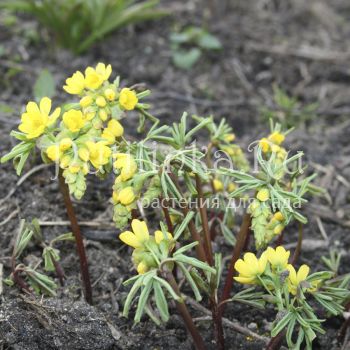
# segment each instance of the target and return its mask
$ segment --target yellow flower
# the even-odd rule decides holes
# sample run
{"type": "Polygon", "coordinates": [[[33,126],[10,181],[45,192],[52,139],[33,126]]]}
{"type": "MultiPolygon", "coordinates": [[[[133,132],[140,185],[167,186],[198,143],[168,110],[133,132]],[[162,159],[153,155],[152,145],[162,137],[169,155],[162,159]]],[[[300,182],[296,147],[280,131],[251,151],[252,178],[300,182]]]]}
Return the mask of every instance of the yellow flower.
{"type": "Polygon", "coordinates": [[[286,269],[288,262],[289,257],[290,255],[290,251],[286,251],[284,247],[283,246],[279,246],[275,249],[274,249],[270,247],[267,248],[266,253],[267,258],[273,268],[278,268],[282,270],[286,269]]]}
{"type": "Polygon", "coordinates": [[[131,224],[133,232],[129,231],[122,232],[119,236],[120,240],[124,242],[126,244],[136,249],[137,248],[142,248],[145,242],[149,241],[149,234],[147,226],[145,222],[137,219],[133,219],[131,224]]]}
{"type": "Polygon", "coordinates": [[[116,204],[119,202],[118,193],[115,191],[113,191],[112,196],[113,203],[116,204]]]}
{"type": "Polygon", "coordinates": [[[294,295],[298,294],[297,293],[297,289],[299,284],[306,279],[308,275],[310,270],[309,266],[305,265],[305,264],[300,267],[297,273],[295,269],[291,264],[288,264],[286,268],[289,271],[288,284],[289,291],[294,295]]]}
{"type": "Polygon", "coordinates": [[[146,273],[149,269],[148,267],[144,262],[140,262],[137,266],[137,270],[138,274],[142,274],[146,273]]]}
{"type": "Polygon", "coordinates": [[[237,187],[235,183],[232,182],[228,184],[228,192],[232,192],[236,190],[237,187]]]}
{"type": "Polygon", "coordinates": [[[18,128],[21,131],[26,134],[28,139],[36,138],[43,134],[47,126],[50,126],[56,121],[60,114],[61,110],[60,108],[56,108],[50,116],[51,106],[51,100],[47,96],[41,99],[39,106],[34,102],[29,102],[26,107],[26,112],[22,114],[21,119],[21,123],[18,128]]]}
{"type": "Polygon", "coordinates": [[[116,94],[114,90],[110,88],[109,88],[105,90],[104,93],[105,97],[110,101],[113,101],[115,98],[116,94]]]}
{"type": "MultiPolygon", "coordinates": [[[[155,240],[157,244],[160,244],[164,239],[165,238],[163,232],[159,230],[157,230],[157,232],[156,230],[154,234],[155,236],[155,240]]],[[[167,239],[170,240],[173,238],[173,237],[171,233],[167,232],[166,231],[167,239]]]]}
{"type": "Polygon", "coordinates": [[[108,123],[107,127],[112,133],[115,137],[119,137],[123,135],[124,131],[123,127],[117,120],[113,119],[111,119],[108,123]]]}
{"type": "Polygon", "coordinates": [[[63,114],[63,121],[65,125],[69,130],[73,132],[77,132],[84,126],[85,122],[84,116],[80,110],[71,109],[63,114]]]}
{"type": "Polygon", "coordinates": [[[89,159],[89,150],[87,148],[83,147],[81,148],[79,148],[78,152],[78,156],[85,162],[87,162],[89,159]]]}
{"type": "Polygon", "coordinates": [[[118,196],[118,200],[120,201],[120,203],[126,206],[134,202],[135,200],[135,195],[133,190],[131,186],[129,186],[124,188],[119,192],[118,196]]]}
{"type": "Polygon", "coordinates": [[[136,93],[128,88],[123,88],[120,93],[119,98],[119,104],[126,110],[133,110],[138,102],[138,97],[137,99],[136,93]]]}
{"type": "Polygon", "coordinates": [[[277,235],[281,234],[284,228],[284,225],[280,224],[278,225],[274,228],[274,234],[277,235]]]}
{"type": "Polygon", "coordinates": [[[104,97],[103,96],[99,96],[97,97],[95,103],[96,101],[97,106],[102,107],[102,108],[106,106],[107,103],[104,97]]]}
{"type": "Polygon", "coordinates": [[[279,211],[275,213],[273,217],[274,219],[281,222],[284,221],[284,217],[282,213],[279,211]]]}
{"type": "Polygon", "coordinates": [[[69,171],[72,173],[77,173],[79,172],[81,168],[79,164],[73,163],[75,164],[71,164],[69,167],[69,171]]]}
{"type": "Polygon", "coordinates": [[[285,136],[282,134],[278,132],[273,132],[273,133],[269,135],[268,139],[272,142],[278,145],[280,145],[285,140],[285,136]]]}
{"type": "Polygon", "coordinates": [[[78,95],[82,93],[84,89],[85,85],[85,80],[84,76],[80,71],[76,71],[71,77],[66,79],[66,85],[62,87],[67,93],[72,94],[76,94],[78,95]]]}
{"type": "Polygon", "coordinates": [[[269,198],[269,190],[266,188],[262,188],[264,189],[259,190],[257,194],[257,196],[256,196],[259,201],[264,202],[268,200],[269,198]]]}
{"type": "Polygon", "coordinates": [[[111,130],[107,128],[105,129],[104,129],[101,135],[102,138],[106,140],[106,143],[110,145],[114,143],[115,141],[115,137],[111,131],[111,130]]]}
{"type": "Polygon", "coordinates": [[[120,169],[121,169],[120,177],[122,181],[126,181],[131,178],[133,177],[137,170],[137,165],[134,159],[131,155],[123,153],[120,153],[115,156],[117,159],[114,163],[115,168],[120,169]]]}
{"type": "Polygon", "coordinates": [[[226,134],[224,138],[226,142],[230,142],[234,141],[235,137],[235,134],[231,133],[232,134],[226,134]]]}
{"type": "Polygon", "coordinates": [[[104,63],[98,63],[95,69],[97,73],[101,76],[104,81],[108,80],[112,72],[112,68],[110,64],[106,66],[104,63]]]}
{"type": "Polygon", "coordinates": [[[60,157],[60,147],[57,145],[52,145],[48,147],[46,151],[48,157],[53,161],[55,161],[59,159],[60,157]]]}
{"type": "Polygon", "coordinates": [[[262,138],[259,142],[259,146],[260,146],[263,152],[264,153],[265,153],[269,152],[270,148],[270,143],[268,139],[266,138],[262,138]]]}
{"type": "Polygon", "coordinates": [[[68,149],[72,146],[73,142],[72,139],[67,137],[68,138],[63,138],[60,142],[59,147],[61,151],[64,151],[68,149]]]}
{"type": "Polygon", "coordinates": [[[93,102],[93,98],[91,96],[87,95],[88,96],[85,96],[81,99],[79,103],[81,107],[85,108],[90,106],[93,102]]]}
{"type": "Polygon", "coordinates": [[[89,152],[89,157],[90,161],[95,168],[98,169],[99,167],[108,163],[111,155],[111,150],[107,145],[106,147],[105,142],[101,141],[95,143],[91,141],[89,141],[85,143],[87,147],[89,152]]]}
{"type": "Polygon", "coordinates": [[[224,189],[224,185],[223,184],[220,180],[216,179],[213,179],[213,184],[215,191],[219,192],[223,190],[224,189]]]}
{"type": "Polygon", "coordinates": [[[254,284],[256,281],[258,276],[264,273],[267,265],[267,257],[264,252],[259,259],[252,253],[244,253],[243,261],[242,259],[237,260],[234,267],[239,272],[239,276],[234,278],[237,282],[244,284],[254,284]]]}
{"type": "Polygon", "coordinates": [[[68,167],[72,159],[70,155],[65,155],[61,158],[60,163],[60,167],[63,169],[69,168],[68,167]]]}
{"type": "Polygon", "coordinates": [[[91,67],[87,67],[85,71],[85,86],[90,89],[95,90],[99,88],[102,84],[104,81],[103,77],[95,71],[95,69],[91,67]]]}
{"type": "Polygon", "coordinates": [[[100,109],[98,113],[99,116],[102,121],[106,121],[108,117],[108,115],[105,109],[100,109]]]}
{"type": "Polygon", "coordinates": [[[86,68],[85,73],[85,86],[90,89],[95,90],[99,88],[102,84],[104,81],[108,80],[108,79],[111,74],[112,70],[111,65],[106,66],[106,65],[102,63],[98,63],[95,69],[91,67],[86,68]]]}

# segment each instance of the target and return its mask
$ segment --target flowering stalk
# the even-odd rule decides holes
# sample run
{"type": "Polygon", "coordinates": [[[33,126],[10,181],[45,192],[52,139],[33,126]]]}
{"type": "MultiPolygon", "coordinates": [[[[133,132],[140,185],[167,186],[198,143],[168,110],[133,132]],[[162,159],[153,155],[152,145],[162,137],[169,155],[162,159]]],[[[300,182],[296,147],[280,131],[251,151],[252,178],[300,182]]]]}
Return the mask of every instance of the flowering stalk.
{"type": "Polygon", "coordinates": [[[75,237],[75,240],[80,262],[80,269],[83,283],[84,287],[84,292],[85,300],[90,304],[92,304],[92,290],[91,286],[87,260],[85,250],[81,233],[70,196],[68,187],[60,169],[59,176],[59,183],[61,192],[63,196],[64,202],[66,207],[67,215],[70,221],[72,231],[75,237]]]}
{"type": "Polygon", "coordinates": [[[243,249],[249,233],[249,229],[251,222],[251,216],[248,214],[244,214],[243,221],[240,230],[237,237],[237,241],[234,248],[231,260],[229,266],[221,299],[220,308],[220,314],[223,314],[226,303],[222,303],[229,298],[232,287],[233,282],[234,266],[236,262],[239,258],[241,254],[243,249]]]}
{"type": "MultiPolygon", "coordinates": [[[[213,260],[211,240],[210,235],[210,231],[208,223],[207,209],[205,206],[205,202],[201,180],[198,174],[195,175],[196,183],[196,187],[198,195],[199,204],[199,210],[203,229],[204,243],[206,254],[207,261],[210,266],[213,266],[213,260]]],[[[215,284],[216,283],[212,283],[210,294],[210,304],[214,326],[214,331],[216,342],[218,349],[224,349],[224,337],[221,317],[220,317],[218,305],[217,300],[217,290],[215,284]]]]}
{"type": "MultiPolygon", "coordinates": [[[[206,348],[204,341],[197,328],[195,325],[186,305],[184,302],[177,302],[176,300],[176,306],[179,313],[183,319],[185,324],[193,339],[193,341],[197,350],[205,350],[206,348]]],[[[178,285],[172,273],[171,272],[167,272],[166,271],[165,276],[170,285],[178,296],[181,296],[180,290],[178,285]]]]}

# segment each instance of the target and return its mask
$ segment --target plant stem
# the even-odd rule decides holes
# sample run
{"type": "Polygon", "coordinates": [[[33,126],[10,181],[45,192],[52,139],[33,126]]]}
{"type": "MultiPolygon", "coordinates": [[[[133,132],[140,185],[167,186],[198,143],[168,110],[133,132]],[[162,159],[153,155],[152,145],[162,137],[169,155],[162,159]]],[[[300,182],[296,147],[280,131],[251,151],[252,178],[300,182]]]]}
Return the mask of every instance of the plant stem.
{"type": "Polygon", "coordinates": [[[74,210],[74,208],[70,196],[68,187],[62,174],[62,170],[60,168],[59,177],[59,183],[61,192],[63,196],[64,202],[66,207],[67,215],[70,221],[72,231],[75,237],[77,251],[79,256],[80,264],[80,269],[83,283],[84,287],[84,292],[85,300],[90,304],[92,304],[92,292],[89,273],[87,260],[82,236],[74,210]]]}
{"type": "MultiPolygon", "coordinates": [[[[184,301],[182,302],[176,302],[176,306],[179,313],[183,319],[186,326],[193,339],[194,344],[196,349],[199,350],[205,350],[206,348],[205,344],[202,337],[199,332],[195,324],[194,323],[192,318],[184,301]]],[[[168,271],[166,273],[166,278],[173,289],[178,296],[181,296],[181,294],[177,283],[172,273],[168,271]]]]}
{"type": "Polygon", "coordinates": [[[292,258],[291,263],[293,265],[296,263],[300,254],[302,246],[303,234],[303,224],[299,222],[298,237],[297,245],[292,258]]]}
{"type": "Polygon", "coordinates": [[[56,274],[60,282],[60,285],[63,286],[64,286],[64,283],[65,275],[60,263],[59,262],[55,260],[53,256],[51,256],[51,260],[54,266],[56,274]]]}
{"type": "Polygon", "coordinates": [[[269,343],[268,344],[266,348],[266,350],[277,350],[281,348],[283,339],[285,333],[286,332],[282,331],[274,337],[271,338],[269,343]]]}
{"type": "Polygon", "coordinates": [[[229,298],[230,293],[232,288],[233,281],[234,265],[239,258],[241,254],[248,236],[249,230],[251,223],[251,219],[250,215],[246,213],[243,218],[243,221],[241,225],[240,230],[238,234],[236,243],[234,248],[227,275],[221,299],[220,315],[222,316],[226,303],[222,303],[224,301],[229,298]]]}
{"type": "MultiPolygon", "coordinates": [[[[204,238],[204,249],[205,247],[207,261],[210,266],[213,266],[213,257],[211,241],[210,232],[207,213],[207,209],[204,205],[205,202],[202,185],[200,177],[196,173],[195,177],[196,181],[196,187],[198,195],[199,203],[198,202],[203,230],[204,238]]],[[[212,313],[212,317],[214,326],[214,332],[217,348],[220,350],[224,350],[225,346],[223,330],[222,324],[222,320],[220,316],[218,307],[217,298],[216,277],[212,275],[211,292],[210,301],[210,305],[212,313]]]]}
{"type": "Polygon", "coordinates": [[[204,245],[207,261],[210,266],[213,266],[213,256],[211,242],[209,226],[208,221],[207,210],[205,206],[205,202],[202,185],[201,180],[198,174],[195,175],[196,183],[196,189],[198,194],[199,204],[198,202],[202,224],[204,236],[204,245]]]}
{"type": "Polygon", "coordinates": [[[169,201],[161,196],[159,196],[159,198],[164,215],[167,225],[169,233],[174,234],[174,230],[172,222],[170,217],[169,210],[169,201]],[[163,205],[163,201],[166,201],[166,205],[163,205]]]}

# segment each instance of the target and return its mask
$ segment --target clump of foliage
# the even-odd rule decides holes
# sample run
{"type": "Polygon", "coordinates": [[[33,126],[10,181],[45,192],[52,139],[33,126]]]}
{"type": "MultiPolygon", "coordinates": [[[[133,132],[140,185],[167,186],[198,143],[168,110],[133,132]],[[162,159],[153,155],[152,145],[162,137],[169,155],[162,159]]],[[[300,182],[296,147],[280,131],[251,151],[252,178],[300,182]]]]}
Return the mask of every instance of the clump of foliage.
{"type": "Polygon", "coordinates": [[[170,35],[170,39],[171,45],[173,62],[176,67],[183,69],[189,69],[195,65],[205,51],[216,51],[222,49],[222,44],[215,36],[211,34],[206,30],[202,28],[196,27],[191,26],[184,29],[180,32],[174,32],[170,35]]]}
{"type": "Polygon", "coordinates": [[[284,144],[290,130],[285,130],[280,124],[271,122],[269,134],[255,142],[255,163],[253,168],[237,142],[232,129],[224,118],[217,124],[213,117],[192,116],[191,125],[185,112],[179,122],[171,125],[164,125],[148,111],[148,105],[140,101],[150,93],[148,90],[139,92],[129,87],[121,88],[119,78],[110,83],[111,66],[100,63],[94,68],[89,66],[84,73],[78,71],[65,81],[64,91],[79,97],[79,101],[57,107],[51,114],[51,100],[44,96],[38,104],[29,101],[18,131],[12,131],[12,135],[21,141],[1,161],[13,160],[19,173],[30,153],[39,147],[43,161],[55,163],[59,170],[61,187],[81,261],[85,291],[90,289],[84,248],[68,191],[79,200],[87,190],[86,177],[91,172],[103,179],[112,173],[115,178],[111,193],[113,209],[113,221],[121,231],[119,239],[132,249],[131,260],[137,273],[123,283],[131,287],[124,306],[124,315],[128,316],[132,306],[136,303],[135,322],[140,322],[145,313],[157,324],[169,320],[169,307],[174,302],[190,333],[197,349],[205,349],[206,345],[188,310],[182,288],[186,283],[197,301],[211,308],[215,341],[219,350],[224,348],[224,337],[222,319],[227,303],[243,303],[264,309],[269,303],[277,312],[271,335],[272,339],[269,349],[278,348],[276,339],[285,338],[289,348],[300,349],[305,345],[309,350],[317,333],[324,333],[318,314],[318,302],[330,315],[340,315],[349,299],[349,275],[338,276],[335,270],[337,258],[331,256],[331,270],[311,273],[307,265],[296,268],[303,238],[302,229],[308,219],[300,213],[301,207],[307,204],[307,196],[318,191],[312,183],[315,175],[305,176],[306,167],[301,164],[303,152],[291,155],[284,144]],[[122,123],[130,111],[138,112],[140,140],[130,141],[124,134],[122,123]],[[297,247],[293,255],[281,245],[283,235],[287,233],[292,222],[298,222],[300,228],[297,247]],[[213,242],[221,235],[234,247],[228,266],[223,265],[220,251],[213,242]],[[233,281],[252,286],[231,296],[233,281]],[[204,146],[196,143],[197,132],[207,132],[208,144],[204,146]],[[233,233],[238,222],[242,224],[237,234],[233,233]],[[250,230],[252,231],[253,245],[249,245],[250,230]],[[226,276],[221,286],[223,270],[226,276]],[[156,230],[150,233],[149,227],[156,230]]]}
{"type": "Polygon", "coordinates": [[[67,233],[60,235],[49,242],[45,241],[41,232],[38,220],[34,219],[29,225],[25,220],[21,220],[19,230],[16,239],[11,259],[11,266],[12,270],[10,276],[4,280],[10,286],[17,284],[19,288],[23,289],[30,293],[33,291],[37,294],[45,294],[51,296],[56,296],[57,284],[45,273],[55,272],[62,286],[65,276],[59,262],[60,260],[60,250],[55,246],[57,242],[74,240],[72,233],[67,233]],[[42,256],[44,263],[44,267],[39,271],[43,260],[40,260],[33,265],[31,262],[29,265],[25,263],[26,257],[23,257],[25,251],[31,240],[42,248],[42,256]]]}
{"type": "Polygon", "coordinates": [[[113,31],[134,23],[160,18],[168,14],[164,10],[156,9],[160,0],[147,0],[139,2],[135,0],[62,0],[58,1],[54,0],[5,0],[1,2],[0,6],[7,9],[30,14],[38,20],[41,24],[52,32],[59,44],[77,54],[81,54],[97,41],[113,31]]]}
{"type": "Polygon", "coordinates": [[[262,108],[261,113],[264,120],[267,121],[271,119],[281,124],[284,129],[298,126],[303,125],[307,122],[315,118],[316,114],[316,110],[318,107],[318,103],[313,103],[304,105],[295,97],[291,97],[284,91],[275,84],[273,87],[274,96],[273,94],[273,100],[274,106],[271,106],[271,108],[266,107],[262,108]]]}

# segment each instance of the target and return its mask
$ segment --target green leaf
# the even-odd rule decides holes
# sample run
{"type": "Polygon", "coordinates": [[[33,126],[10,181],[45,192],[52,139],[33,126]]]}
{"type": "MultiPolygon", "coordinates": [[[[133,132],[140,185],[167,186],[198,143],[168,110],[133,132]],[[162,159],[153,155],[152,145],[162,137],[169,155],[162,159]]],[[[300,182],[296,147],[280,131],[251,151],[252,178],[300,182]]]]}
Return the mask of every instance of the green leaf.
{"type": "Polygon", "coordinates": [[[201,269],[204,271],[211,272],[209,273],[216,274],[216,270],[208,265],[208,264],[201,261],[195,258],[189,257],[182,254],[175,254],[178,252],[175,252],[173,256],[175,261],[178,261],[183,263],[188,264],[201,269]]]}
{"type": "MultiPolygon", "coordinates": [[[[131,289],[126,299],[123,311],[123,316],[126,317],[128,316],[131,305],[134,298],[136,294],[141,287],[143,283],[144,275],[138,275],[136,280],[131,289]]],[[[126,281],[127,282],[131,280],[126,281]]]]}
{"type": "Polygon", "coordinates": [[[220,41],[213,35],[208,33],[204,33],[206,34],[201,35],[198,41],[198,45],[203,49],[210,50],[218,50],[222,49],[222,45],[220,41]]]}
{"type": "Polygon", "coordinates": [[[188,69],[192,68],[195,63],[198,62],[199,58],[200,58],[202,53],[200,49],[196,48],[193,48],[186,51],[187,50],[180,50],[173,53],[173,61],[176,67],[187,70],[188,69]]]}
{"type": "Polygon", "coordinates": [[[153,287],[153,279],[150,279],[145,285],[142,289],[138,303],[135,316],[134,319],[135,323],[141,322],[140,321],[142,316],[145,310],[145,306],[147,302],[151,291],[153,287]]]}
{"type": "Polygon", "coordinates": [[[195,214],[193,211],[190,211],[186,216],[180,225],[176,227],[174,235],[174,239],[177,240],[181,236],[184,231],[188,226],[189,223],[192,219],[195,214]]]}
{"type": "Polygon", "coordinates": [[[34,95],[36,100],[40,102],[41,98],[46,97],[52,98],[54,96],[56,84],[53,76],[47,69],[43,69],[40,73],[34,85],[33,92],[34,90],[34,95]]]}
{"type": "Polygon", "coordinates": [[[182,263],[178,263],[178,265],[184,273],[185,277],[193,291],[195,298],[197,301],[201,301],[202,299],[202,297],[198,288],[198,287],[190,273],[182,263]]]}
{"type": "Polygon", "coordinates": [[[163,279],[157,276],[153,276],[153,280],[154,279],[160,283],[170,294],[175,301],[181,302],[181,297],[175,293],[175,292],[168,282],[167,282],[163,279]]]}
{"type": "Polygon", "coordinates": [[[272,330],[271,332],[271,336],[274,337],[280,333],[280,332],[284,330],[284,329],[289,323],[292,319],[293,317],[293,313],[289,312],[287,312],[285,316],[280,320],[272,330]]]}
{"type": "Polygon", "coordinates": [[[160,285],[157,281],[154,281],[153,284],[154,291],[156,304],[163,322],[167,322],[169,318],[169,313],[167,301],[161,286],[160,285]]]}

